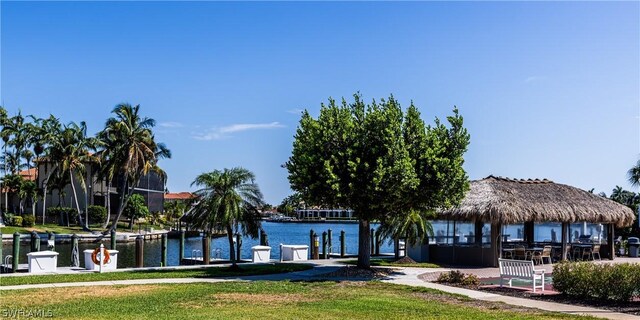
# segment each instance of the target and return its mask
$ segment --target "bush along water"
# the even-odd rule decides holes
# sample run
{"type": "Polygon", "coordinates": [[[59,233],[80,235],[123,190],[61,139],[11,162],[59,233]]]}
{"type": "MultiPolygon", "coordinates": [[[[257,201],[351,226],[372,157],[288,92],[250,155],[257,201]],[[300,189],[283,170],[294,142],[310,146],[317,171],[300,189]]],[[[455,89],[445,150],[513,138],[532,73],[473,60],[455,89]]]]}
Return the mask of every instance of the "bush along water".
{"type": "Polygon", "coordinates": [[[59,225],[63,226],[68,224],[71,225],[75,225],[77,220],[78,215],[77,211],[73,208],[67,207],[51,207],[47,209],[47,216],[53,217],[57,217],[59,225]]]}
{"type": "Polygon", "coordinates": [[[23,215],[22,218],[22,226],[25,227],[33,227],[35,223],[36,218],[32,215],[23,215]]]}
{"type": "Polygon", "coordinates": [[[604,299],[618,301],[629,301],[635,297],[640,297],[640,264],[632,264],[628,263],[618,264],[598,264],[587,262],[563,262],[554,266],[553,275],[553,285],[556,290],[567,295],[583,298],[589,298],[604,299]]]}
{"type": "Polygon", "coordinates": [[[107,211],[105,207],[94,205],[92,205],[87,207],[89,218],[89,223],[92,224],[96,224],[104,222],[106,220],[107,212],[107,211]]]}

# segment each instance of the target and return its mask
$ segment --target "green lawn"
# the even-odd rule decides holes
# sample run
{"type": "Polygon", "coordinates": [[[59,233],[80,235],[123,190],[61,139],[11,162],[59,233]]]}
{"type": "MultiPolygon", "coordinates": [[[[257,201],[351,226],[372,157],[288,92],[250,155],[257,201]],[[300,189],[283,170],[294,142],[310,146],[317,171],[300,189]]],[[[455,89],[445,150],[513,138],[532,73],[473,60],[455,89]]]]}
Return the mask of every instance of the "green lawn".
{"type": "MultiPolygon", "coordinates": [[[[56,224],[47,224],[43,225],[41,224],[37,224],[32,227],[23,227],[7,226],[0,228],[0,232],[3,234],[12,234],[16,232],[26,234],[32,231],[43,232],[51,231],[57,234],[71,234],[75,233],[79,234],[88,232],[83,231],[81,227],[77,226],[65,227],[67,226],[59,226],[56,224]]],[[[99,228],[99,225],[94,226],[99,228]]]]}
{"type": "MultiPolygon", "coordinates": [[[[370,259],[371,266],[376,266],[399,267],[404,267],[427,268],[439,268],[440,266],[436,264],[430,263],[397,263],[390,259],[370,259]]],[[[349,260],[343,261],[343,263],[353,265],[357,265],[357,259],[352,259],[354,260],[349,260]]]]}
{"type": "Polygon", "coordinates": [[[3,292],[0,298],[2,312],[14,310],[42,310],[57,319],[282,319],[506,319],[585,319],[580,317],[555,313],[547,313],[536,310],[488,302],[481,302],[428,289],[373,282],[231,282],[187,284],[85,287],[78,287],[9,291],[3,292]]]}
{"type": "MultiPolygon", "coordinates": [[[[50,231],[59,234],[86,234],[90,232],[85,231],[84,232],[80,226],[72,226],[68,227],[55,224],[37,224],[32,227],[24,227],[6,226],[0,228],[0,232],[3,234],[12,234],[16,232],[25,234],[35,230],[38,232],[46,232],[50,231]]],[[[130,230],[128,224],[120,222],[118,225],[118,231],[123,232],[129,232],[130,230]]],[[[102,229],[100,224],[93,224],[88,227],[93,231],[97,231],[101,232],[107,229],[102,229]]],[[[156,230],[162,230],[163,227],[158,225],[141,224],[140,228],[144,229],[146,227],[152,227],[156,230]]],[[[138,225],[136,224],[133,229],[135,233],[138,229],[138,225]]]]}
{"type": "Polygon", "coordinates": [[[204,269],[178,270],[138,271],[95,273],[46,275],[0,277],[0,286],[70,282],[100,281],[115,280],[146,279],[167,278],[185,278],[194,277],[199,278],[218,277],[237,276],[260,275],[291,272],[311,269],[312,265],[307,264],[277,263],[260,265],[240,266],[240,270],[233,270],[227,267],[212,267],[204,269]]]}

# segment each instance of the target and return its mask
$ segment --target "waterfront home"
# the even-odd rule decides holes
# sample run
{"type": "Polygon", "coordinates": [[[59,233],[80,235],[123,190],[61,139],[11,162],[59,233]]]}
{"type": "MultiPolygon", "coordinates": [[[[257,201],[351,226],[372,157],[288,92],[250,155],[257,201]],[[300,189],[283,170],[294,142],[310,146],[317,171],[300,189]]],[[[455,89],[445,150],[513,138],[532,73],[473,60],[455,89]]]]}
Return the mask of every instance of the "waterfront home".
{"type": "MultiPolygon", "coordinates": [[[[74,180],[80,211],[84,211],[87,206],[93,205],[106,206],[108,197],[110,197],[111,207],[111,214],[116,215],[119,196],[116,188],[118,181],[117,177],[112,181],[110,189],[106,181],[98,179],[97,174],[99,168],[97,163],[88,163],[84,165],[86,169],[84,180],[86,190],[81,187],[80,181],[74,174],[74,180]]],[[[150,212],[163,212],[165,185],[165,178],[151,170],[147,175],[144,175],[134,189],[134,193],[142,195],[150,212]]],[[[41,218],[43,201],[46,201],[46,208],[60,205],[70,207],[76,207],[72,188],[69,183],[61,190],[55,189],[49,184],[46,197],[40,197],[36,204],[36,217],[41,218]]],[[[43,190],[49,172],[53,169],[53,165],[44,159],[40,159],[36,168],[20,171],[19,175],[25,180],[36,181],[38,188],[43,190]]],[[[9,212],[18,212],[20,200],[17,192],[11,192],[6,196],[9,212]]],[[[25,199],[24,214],[32,214],[31,199],[25,199]]],[[[5,196],[0,198],[0,204],[4,211],[5,205],[5,196]]],[[[56,217],[49,217],[53,223],[56,217]]]]}

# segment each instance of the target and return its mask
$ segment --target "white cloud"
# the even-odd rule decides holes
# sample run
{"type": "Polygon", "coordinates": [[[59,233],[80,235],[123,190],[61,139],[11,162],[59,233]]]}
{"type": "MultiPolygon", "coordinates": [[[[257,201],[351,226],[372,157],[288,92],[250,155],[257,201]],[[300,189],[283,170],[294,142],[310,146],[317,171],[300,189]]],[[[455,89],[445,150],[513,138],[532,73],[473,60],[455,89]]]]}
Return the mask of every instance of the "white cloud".
{"type": "Polygon", "coordinates": [[[218,140],[229,137],[229,134],[234,133],[253,130],[267,130],[281,128],[285,126],[277,122],[272,122],[270,123],[246,124],[234,124],[217,128],[211,129],[204,133],[196,134],[193,135],[193,138],[197,140],[218,140]]]}
{"type": "Polygon", "coordinates": [[[298,115],[303,114],[301,113],[305,110],[302,109],[297,108],[288,110],[287,109],[287,113],[298,115]]]}
{"type": "Polygon", "coordinates": [[[525,83],[529,83],[538,81],[546,79],[546,77],[542,76],[529,76],[531,77],[527,77],[524,81],[525,83]]]}
{"type": "Polygon", "coordinates": [[[159,123],[158,126],[164,128],[181,128],[185,126],[181,123],[177,122],[161,122],[163,123],[159,123]]]}

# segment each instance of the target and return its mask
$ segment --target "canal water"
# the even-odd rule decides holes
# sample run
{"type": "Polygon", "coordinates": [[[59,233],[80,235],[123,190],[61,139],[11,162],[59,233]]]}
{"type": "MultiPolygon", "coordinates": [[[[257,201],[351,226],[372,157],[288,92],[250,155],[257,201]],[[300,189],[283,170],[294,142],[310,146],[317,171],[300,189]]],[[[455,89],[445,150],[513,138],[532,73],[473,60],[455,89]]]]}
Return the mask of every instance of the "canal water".
{"type": "MultiPolygon", "coordinates": [[[[322,242],[322,232],[331,229],[333,234],[332,247],[334,253],[339,253],[340,249],[339,235],[343,229],[345,233],[347,254],[357,254],[358,238],[358,224],[352,223],[289,223],[263,222],[262,226],[267,234],[269,243],[272,249],[271,254],[271,259],[279,259],[280,255],[279,244],[309,245],[309,233],[312,228],[319,236],[322,242]]],[[[146,240],[144,244],[144,267],[159,267],[161,262],[161,240],[146,240]]],[[[118,257],[118,268],[135,267],[135,242],[126,243],[117,243],[118,257]]],[[[211,257],[215,258],[219,254],[220,258],[229,259],[229,245],[226,237],[211,240],[211,257]]],[[[55,251],[59,252],[58,261],[58,267],[71,266],[71,253],[72,247],[71,243],[56,244],[55,251]]],[[[169,266],[179,265],[179,239],[169,239],[167,257],[169,266]]],[[[194,250],[202,250],[202,239],[198,237],[185,239],[185,258],[189,258],[194,250]]],[[[241,247],[242,259],[251,259],[251,247],[259,244],[259,239],[244,238],[241,247]]],[[[84,268],[84,259],[83,250],[88,249],[94,250],[100,244],[92,243],[79,243],[80,255],[80,265],[84,268]]],[[[30,249],[30,244],[24,242],[20,247],[20,264],[28,263],[26,255],[30,249]]],[[[386,241],[381,246],[381,253],[393,253],[393,246],[386,241]]],[[[12,242],[5,242],[3,246],[3,256],[12,254],[12,242]]],[[[41,249],[45,250],[46,242],[41,242],[41,249]]],[[[372,228],[377,228],[378,224],[372,224],[372,228]]],[[[109,247],[108,239],[104,246],[109,247]]]]}

